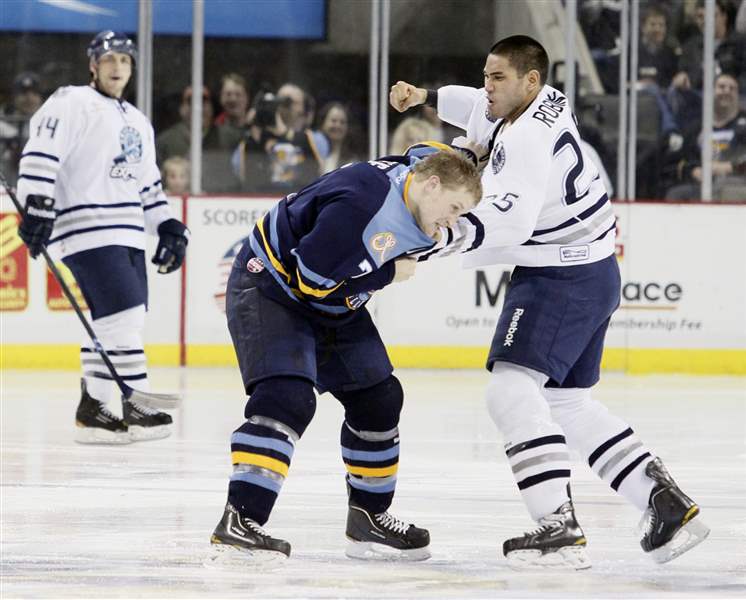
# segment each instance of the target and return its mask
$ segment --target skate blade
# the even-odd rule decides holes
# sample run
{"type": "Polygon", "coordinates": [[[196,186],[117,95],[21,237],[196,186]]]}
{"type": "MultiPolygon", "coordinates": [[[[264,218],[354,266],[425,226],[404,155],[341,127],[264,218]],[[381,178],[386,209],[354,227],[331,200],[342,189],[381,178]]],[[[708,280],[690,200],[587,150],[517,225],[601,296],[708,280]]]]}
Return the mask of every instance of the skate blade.
{"type": "Polygon", "coordinates": [[[376,561],[421,561],[429,559],[431,556],[429,546],[406,550],[393,548],[386,545],[373,542],[365,542],[349,540],[344,554],[349,558],[361,560],[376,561]]]}
{"type": "Polygon", "coordinates": [[[162,425],[150,427],[135,426],[131,425],[129,427],[129,432],[133,442],[140,441],[156,440],[165,438],[171,435],[171,425],[162,425]]]}
{"type": "Polygon", "coordinates": [[[181,403],[181,397],[177,394],[160,394],[140,391],[130,388],[131,392],[126,397],[129,401],[144,405],[152,409],[163,410],[178,408],[181,403]]]}
{"type": "Polygon", "coordinates": [[[506,557],[509,567],[514,570],[519,571],[551,569],[556,570],[582,570],[590,568],[592,564],[584,546],[566,546],[555,551],[543,553],[539,550],[516,550],[508,553],[506,557]]]}
{"type": "Polygon", "coordinates": [[[249,550],[245,548],[211,540],[211,552],[203,565],[214,568],[235,567],[244,569],[248,567],[260,570],[268,570],[281,567],[288,558],[284,553],[270,550],[249,550]]]}
{"type": "Polygon", "coordinates": [[[77,443],[91,445],[123,445],[132,443],[133,439],[129,432],[114,432],[92,427],[82,427],[76,425],[74,437],[74,441],[77,443]]]}
{"type": "Polygon", "coordinates": [[[710,528],[698,519],[694,519],[685,524],[674,536],[668,543],[661,547],[651,551],[649,554],[656,563],[663,564],[669,562],[693,548],[706,539],[710,532],[710,528]]]}

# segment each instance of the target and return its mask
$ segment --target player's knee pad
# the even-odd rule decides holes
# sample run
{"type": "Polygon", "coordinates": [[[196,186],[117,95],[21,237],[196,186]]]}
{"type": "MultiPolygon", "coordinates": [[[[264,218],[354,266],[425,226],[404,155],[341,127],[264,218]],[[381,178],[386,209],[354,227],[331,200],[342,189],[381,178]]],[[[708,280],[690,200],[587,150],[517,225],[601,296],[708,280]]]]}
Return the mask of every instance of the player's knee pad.
{"type": "Polygon", "coordinates": [[[92,326],[99,340],[106,346],[109,339],[116,345],[121,344],[121,338],[135,335],[139,341],[141,333],[144,328],[145,316],[146,310],[143,304],[100,318],[92,321],[92,326]]]}
{"type": "Polygon", "coordinates": [[[398,379],[391,374],[387,379],[373,386],[359,390],[339,392],[333,392],[334,396],[342,403],[345,409],[345,418],[348,424],[356,430],[375,431],[387,431],[397,427],[404,397],[402,387],[398,379]]]}
{"type": "Polygon", "coordinates": [[[316,404],[316,398],[312,383],[305,379],[293,377],[273,377],[258,382],[253,388],[245,409],[245,417],[250,421],[259,419],[260,424],[281,430],[283,426],[287,428],[298,437],[302,435],[315,414],[316,404]]]}
{"type": "Polygon", "coordinates": [[[551,418],[548,406],[541,392],[547,376],[531,369],[505,362],[496,362],[492,370],[492,375],[486,389],[486,402],[489,414],[506,441],[510,442],[525,437],[529,438],[555,429],[549,426],[551,418]]]}

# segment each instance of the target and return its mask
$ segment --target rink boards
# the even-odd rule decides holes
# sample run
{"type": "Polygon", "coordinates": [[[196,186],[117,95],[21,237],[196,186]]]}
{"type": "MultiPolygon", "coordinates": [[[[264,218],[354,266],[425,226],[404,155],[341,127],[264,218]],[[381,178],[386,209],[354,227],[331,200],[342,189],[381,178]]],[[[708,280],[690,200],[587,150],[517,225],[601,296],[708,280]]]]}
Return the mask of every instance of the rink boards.
{"type": "MultiPolygon", "coordinates": [[[[618,222],[617,252],[623,280],[621,306],[614,316],[607,337],[604,368],[631,372],[669,372],[746,374],[746,269],[740,240],[746,230],[746,205],[679,205],[616,203],[618,222]]],[[[277,200],[270,198],[224,197],[171,198],[174,213],[183,217],[192,232],[185,269],[169,275],[159,275],[149,265],[150,303],[145,338],[149,360],[152,365],[227,365],[236,363],[224,317],[224,288],[233,257],[256,220],[277,200]]],[[[503,300],[511,266],[464,270],[458,257],[421,264],[414,279],[376,293],[370,306],[396,366],[458,368],[482,366],[503,300]]],[[[7,197],[1,200],[0,257],[2,261],[0,297],[2,324],[2,367],[78,368],[76,348],[82,338],[82,329],[41,260],[31,261],[16,233],[16,218],[7,197]]],[[[155,239],[150,239],[149,258],[155,246],[155,239]]]]}

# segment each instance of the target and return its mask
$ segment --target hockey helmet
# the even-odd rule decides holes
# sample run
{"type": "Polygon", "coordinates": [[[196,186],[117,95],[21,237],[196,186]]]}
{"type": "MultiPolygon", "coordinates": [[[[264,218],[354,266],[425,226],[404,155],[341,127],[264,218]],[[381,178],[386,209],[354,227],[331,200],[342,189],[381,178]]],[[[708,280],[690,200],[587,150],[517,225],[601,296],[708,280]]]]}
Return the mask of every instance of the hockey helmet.
{"type": "Polygon", "coordinates": [[[136,44],[123,33],[106,30],[97,34],[89,44],[87,50],[88,57],[98,62],[103,55],[109,52],[116,52],[129,55],[134,63],[136,62],[138,53],[136,44]]]}

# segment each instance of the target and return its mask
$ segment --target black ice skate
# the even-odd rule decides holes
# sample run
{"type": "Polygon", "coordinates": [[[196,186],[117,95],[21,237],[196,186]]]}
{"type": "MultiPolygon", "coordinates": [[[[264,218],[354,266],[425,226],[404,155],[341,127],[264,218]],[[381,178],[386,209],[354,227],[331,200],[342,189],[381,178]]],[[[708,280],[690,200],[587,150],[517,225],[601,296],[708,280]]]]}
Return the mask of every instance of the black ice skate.
{"type": "Polygon", "coordinates": [[[123,412],[123,419],[129,427],[129,431],[133,441],[152,440],[168,437],[171,433],[172,418],[169,414],[149,408],[128,400],[122,400],[123,412]]]}
{"type": "Polygon", "coordinates": [[[645,474],[657,483],[650,494],[649,504],[640,523],[642,537],[641,546],[657,563],[664,563],[674,559],[703,541],[709,533],[709,528],[699,519],[692,521],[699,513],[699,507],[679,489],[658,457],[647,464],[645,474]]]}
{"type": "Polygon", "coordinates": [[[345,553],[348,557],[367,560],[407,560],[411,561],[424,560],[430,557],[429,544],[430,539],[428,531],[410,524],[406,524],[397,519],[387,512],[373,514],[354,504],[349,504],[346,533],[349,542],[345,553]]]}
{"type": "Polygon", "coordinates": [[[503,545],[503,552],[507,559],[509,566],[517,570],[538,568],[585,569],[590,567],[591,563],[586,553],[586,538],[576,519],[572,502],[568,501],[558,508],[555,512],[540,519],[538,528],[519,537],[506,540],[503,545]]]}
{"type": "Polygon", "coordinates": [[[127,424],[110,412],[105,404],[95,399],[88,394],[85,381],[81,379],[81,398],[76,411],[76,421],[75,442],[89,444],[127,444],[133,442],[127,424]]]}
{"type": "Polygon", "coordinates": [[[271,537],[253,520],[241,517],[231,504],[227,503],[222,517],[215,529],[210,539],[211,543],[216,550],[233,552],[233,556],[237,557],[242,553],[248,559],[263,563],[285,560],[290,555],[291,547],[287,541],[271,537]]]}

